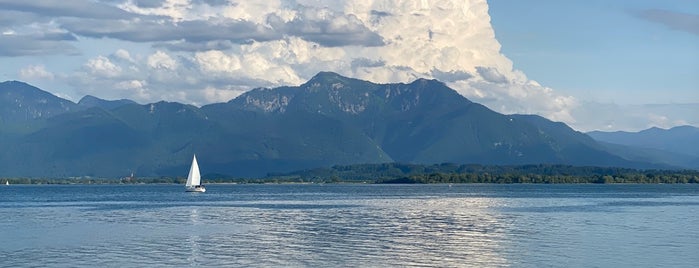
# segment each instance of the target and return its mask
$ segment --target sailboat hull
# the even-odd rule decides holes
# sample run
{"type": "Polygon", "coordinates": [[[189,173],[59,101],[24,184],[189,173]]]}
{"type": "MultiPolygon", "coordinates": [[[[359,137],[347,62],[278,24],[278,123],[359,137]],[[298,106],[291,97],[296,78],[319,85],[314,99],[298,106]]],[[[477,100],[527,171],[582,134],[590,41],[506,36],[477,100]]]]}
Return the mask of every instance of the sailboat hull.
{"type": "Polygon", "coordinates": [[[207,190],[202,186],[188,186],[190,187],[186,187],[186,192],[204,192],[207,190]]]}

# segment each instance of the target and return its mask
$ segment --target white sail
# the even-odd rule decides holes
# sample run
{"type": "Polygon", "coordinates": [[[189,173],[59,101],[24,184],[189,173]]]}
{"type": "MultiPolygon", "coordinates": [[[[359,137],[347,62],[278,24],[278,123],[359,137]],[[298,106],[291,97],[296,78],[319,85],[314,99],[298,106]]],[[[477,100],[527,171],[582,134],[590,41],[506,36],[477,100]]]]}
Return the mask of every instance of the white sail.
{"type": "Polygon", "coordinates": [[[196,186],[201,184],[201,178],[199,169],[198,164],[196,158],[196,156],[194,155],[191,166],[186,184],[186,187],[196,186]]]}

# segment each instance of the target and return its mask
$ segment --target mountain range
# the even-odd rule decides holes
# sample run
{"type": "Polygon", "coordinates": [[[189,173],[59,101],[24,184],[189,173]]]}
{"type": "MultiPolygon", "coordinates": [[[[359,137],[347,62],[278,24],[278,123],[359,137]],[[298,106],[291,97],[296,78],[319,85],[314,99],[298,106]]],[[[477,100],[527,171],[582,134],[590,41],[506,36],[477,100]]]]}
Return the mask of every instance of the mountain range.
{"type": "Polygon", "coordinates": [[[699,128],[691,126],[680,126],[669,129],[662,129],[655,127],[637,132],[627,132],[623,131],[609,132],[594,131],[586,133],[611,151],[612,151],[625,158],[636,161],[651,162],[670,165],[680,167],[699,170],[699,128]]]}
{"type": "Polygon", "coordinates": [[[140,176],[186,176],[191,155],[196,154],[203,173],[243,177],[260,177],[266,174],[337,165],[394,162],[428,164],[449,162],[502,165],[531,164],[537,163],[640,168],[687,168],[691,165],[645,156],[638,144],[622,144],[603,138],[605,133],[580,133],[561,123],[551,121],[537,115],[504,115],[470,101],[437,80],[419,79],[411,83],[379,84],[341,76],[330,72],[321,72],[301,86],[253,89],[225,103],[216,103],[199,107],[173,102],[159,102],[142,105],[130,100],[110,101],[87,95],[76,104],[22,82],[12,81],[0,83],[0,176],[41,177],[62,177],[81,176],[118,177],[134,173],[140,176]]]}

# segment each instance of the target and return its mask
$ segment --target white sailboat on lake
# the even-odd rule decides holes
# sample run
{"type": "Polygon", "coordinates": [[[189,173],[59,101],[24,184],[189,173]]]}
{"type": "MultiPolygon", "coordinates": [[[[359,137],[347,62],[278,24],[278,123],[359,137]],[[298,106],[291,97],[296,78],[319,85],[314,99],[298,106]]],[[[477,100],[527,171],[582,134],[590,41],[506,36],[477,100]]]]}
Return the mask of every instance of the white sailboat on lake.
{"type": "Polygon", "coordinates": [[[198,164],[196,159],[196,155],[194,155],[193,158],[188,177],[186,182],[185,189],[188,192],[204,192],[206,191],[205,187],[201,184],[201,178],[199,169],[198,164]]]}

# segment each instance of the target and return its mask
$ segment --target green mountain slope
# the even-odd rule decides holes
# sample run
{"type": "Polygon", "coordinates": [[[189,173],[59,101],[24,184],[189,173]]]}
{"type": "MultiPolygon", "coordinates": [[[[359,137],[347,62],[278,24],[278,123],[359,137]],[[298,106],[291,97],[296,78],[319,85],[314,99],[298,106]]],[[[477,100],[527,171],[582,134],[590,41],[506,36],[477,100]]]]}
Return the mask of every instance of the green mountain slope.
{"type": "MultiPolygon", "coordinates": [[[[89,176],[120,177],[134,172],[139,176],[185,176],[191,155],[196,153],[203,173],[215,173],[235,176],[256,177],[268,174],[336,165],[396,162],[430,164],[446,162],[488,164],[564,164],[633,167],[644,167],[643,163],[623,159],[604,150],[597,142],[561,123],[555,123],[537,116],[503,115],[468,100],[439,81],[420,79],[408,84],[377,84],[325,72],[319,74],[300,86],[252,90],[226,103],[219,103],[198,107],[177,103],[163,102],[141,105],[128,101],[111,102],[89,97],[79,105],[53,97],[53,107],[69,107],[50,112],[51,116],[13,118],[15,126],[30,126],[21,131],[0,131],[6,138],[0,141],[0,176],[42,176],[46,177],[89,176]]],[[[34,92],[24,96],[24,103],[40,103],[47,93],[34,92]]],[[[17,109],[8,109],[4,114],[22,113],[17,109]]]]}

